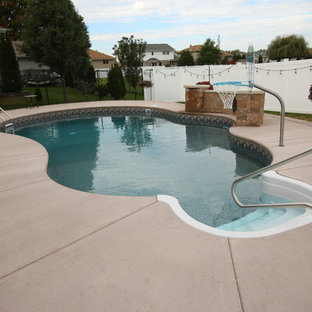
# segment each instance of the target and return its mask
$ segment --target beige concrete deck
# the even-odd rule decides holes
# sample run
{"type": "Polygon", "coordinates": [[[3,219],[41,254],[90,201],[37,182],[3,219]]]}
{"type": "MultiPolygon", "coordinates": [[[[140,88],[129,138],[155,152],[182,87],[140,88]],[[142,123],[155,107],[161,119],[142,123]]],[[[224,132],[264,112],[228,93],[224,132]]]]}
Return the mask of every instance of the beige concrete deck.
{"type": "MultiPolygon", "coordinates": [[[[253,239],[234,239],[215,236],[194,229],[179,219],[166,204],[157,202],[155,197],[114,197],[81,192],[64,187],[51,180],[46,173],[48,157],[46,150],[36,142],[17,136],[0,133],[0,312],[39,311],[92,311],[232,311],[254,312],[275,311],[311,311],[312,303],[312,225],[269,237],[253,239]]],[[[279,117],[265,115],[264,124],[258,128],[236,127],[230,128],[232,133],[264,144],[272,152],[275,162],[298,152],[311,148],[312,124],[290,119],[286,120],[285,147],[278,147],[279,117]]],[[[312,157],[306,157],[280,169],[279,173],[312,184],[312,157]]],[[[101,106],[116,106],[116,102],[94,102],[49,106],[30,109],[23,109],[9,112],[15,117],[55,110],[101,106]]],[[[160,107],[176,111],[184,111],[184,105],[172,103],[133,102],[128,101],[117,105],[146,106],[160,107]]]]}

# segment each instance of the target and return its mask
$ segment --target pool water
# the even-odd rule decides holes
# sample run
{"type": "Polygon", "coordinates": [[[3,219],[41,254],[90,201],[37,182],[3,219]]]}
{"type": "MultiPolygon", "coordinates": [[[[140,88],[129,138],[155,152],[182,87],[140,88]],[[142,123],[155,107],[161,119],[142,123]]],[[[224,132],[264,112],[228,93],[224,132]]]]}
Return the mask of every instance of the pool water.
{"type": "MultiPolygon", "coordinates": [[[[231,195],[231,185],[234,179],[260,168],[261,164],[233,152],[230,147],[230,135],[227,129],[201,126],[176,124],[166,120],[149,116],[116,116],[52,122],[41,125],[36,125],[18,130],[17,134],[31,138],[42,144],[47,150],[49,154],[48,174],[54,181],[71,188],[89,192],[113,195],[152,196],[163,194],[174,196],[179,200],[181,207],[193,218],[205,224],[216,227],[223,225],[243,217],[254,210],[239,208],[234,202],[231,195]]],[[[238,189],[239,198],[245,203],[258,203],[261,196],[261,188],[259,179],[251,179],[241,184],[238,189]]]]}

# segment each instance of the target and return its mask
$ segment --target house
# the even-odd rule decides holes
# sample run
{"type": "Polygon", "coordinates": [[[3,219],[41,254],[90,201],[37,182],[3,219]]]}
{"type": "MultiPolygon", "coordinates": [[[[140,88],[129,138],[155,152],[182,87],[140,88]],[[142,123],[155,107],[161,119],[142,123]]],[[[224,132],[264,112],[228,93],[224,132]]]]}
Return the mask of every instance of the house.
{"type": "MultiPolygon", "coordinates": [[[[22,41],[11,41],[16,56],[17,62],[18,60],[19,69],[21,73],[26,70],[35,69],[35,70],[42,69],[46,69],[48,70],[49,68],[43,65],[41,65],[35,62],[31,61],[29,57],[24,53],[23,53],[21,48],[23,43],[22,41]]],[[[0,33],[5,33],[6,31],[6,29],[1,27],[0,28],[0,33]]]]}
{"type": "Polygon", "coordinates": [[[21,47],[23,43],[22,41],[12,41],[12,43],[15,53],[19,66],[21,73],[27,70],[49,70],[49,67],[40,64],[30,60],[30,59],[26,54],[22,52],[21,47]]]}
{"type": "Polygon", "coordinates": [[[116,59],[116,58],[100,52],[94,50],[88,49],[88,54],[91,60],[94,69],[101,69],[105,68],[108,69],[112,68],[115,63],[116,59]]]}
{"type": "Polygon", "coordinates": [[[267,63],[269,60],[269,58],[268,58],[266,50],[262,49],[263,50],[259,50],[255,52],[255,62],[258,63],[259,63],[259,58],[261,55],[262,61],[263,63],[267,63]]]}
{"type": "Polygon", "coordinates": [[[178,52],[177,53],[179,58],[182,52],[183,51],[188,50],[191,54],[193,58],[195,63],[196,63],[199,55],[199,52],[202,46],[200,45],[190,45],[189,47],[178,52]]]}
{"type": "MultiPolygon", "coordinates": [[[[196,63],[199,55],[199,53],[202,47],[202,45],[190,45],[189,47],[178,52],[177,53],[177,54],[179,58],[182,52],[183,51],[188,50],[191,54],[193,58],[195,63],[196,63]]],[[[225,60],[226,63],[230,63],[233,57],[234,56],[230,53],[226,51],[220,50],[221,52],[221,60],[225,60]]]]}
{"type": "Polygon", "coordinates": [[[95,71],[97,79],[98,78],[107,78],[108,71],[113,67],[116,61],[116,58],[100,52],[96,51],[97,50],[88,49],[88,54],[91,60],[92,65],[95,71]]]}
{"type": "Polygon", "coordinates": [[[146,44],[145,55],[143,59],[143,66],[167,66],[176,65],[177,61],[177,57],[175,51],[170,45],[166,44],[146,44]]]}
{"type": "Polygon", "coordinates": [[[37,85],[49,83],[54,83],[58,77],[58,75],[54,75],[53,78],[49,67],[45,65],[40,64],[31,60],[21,49],[23,42],[21,41],[12,41],[12,46],[13,46],[18,63],[21,77],[25,85],[37,85]]]}

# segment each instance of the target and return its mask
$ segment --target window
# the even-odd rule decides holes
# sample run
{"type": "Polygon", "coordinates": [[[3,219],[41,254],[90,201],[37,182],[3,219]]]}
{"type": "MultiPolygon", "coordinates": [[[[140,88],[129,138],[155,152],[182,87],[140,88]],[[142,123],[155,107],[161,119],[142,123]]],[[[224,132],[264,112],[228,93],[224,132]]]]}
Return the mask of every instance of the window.
{"type": "Polygon", "coordinates": [[[163,51],[163,55],[169,55],[169,51],[163,51]]]}
{"type": "Polygon", "coordinates": [[[103,60],[103,64],[109,64],[109,60],[103,60]]]}

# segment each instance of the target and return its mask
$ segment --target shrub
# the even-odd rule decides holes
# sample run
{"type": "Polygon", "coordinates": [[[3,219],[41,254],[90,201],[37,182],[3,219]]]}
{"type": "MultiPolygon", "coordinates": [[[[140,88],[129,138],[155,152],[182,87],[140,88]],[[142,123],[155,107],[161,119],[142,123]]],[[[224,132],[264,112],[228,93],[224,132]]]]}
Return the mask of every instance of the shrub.
{"type": "Polygon", "coordinates": [[[197,82],[196,85],[205,85],[209,86],[209,90],[213,90],[214,89],[212,83],[211,85],[210,81],[203,81],[201,82],[197,82]]]}
{"type": "Polygon", "coordinates": [[[180,57],[178,61],[178,66],[191,66],[195,65],[194,59],[189,50],[183,50],[181,53],[180,57]]]}
{"type": "Polygon", "coordinates": [[[102,85],[104,84],[97,83],[95,88],[98,93],[99,100],[102,100],[104,96],[108,95],[109,92],[108,87],[107,85],[102,85]]]}
{"type": "Polygon", "coordinates": [[[0,69],[2,80],[2,85],[1,87],[3,92],[18,92],[22,89],[23,85],[20,75],[19,67],[14,50],[12,44],[10,40],[6,34],[0,34],[0,69]]]}
{"type": "Polygon", "coordinates": [[[108,80],[107,85],[109,92],[114,99],[117,100],[125,96],[126,92],[125,84],[124,81],[122,73],[120,67],[116,64],[112,67],[108,73],[108,80]]]}
{"type": "Polygon", "coordinates": [[[42,98],[42,94],[40,88],[37,86],[35,90],[36,100],[39,102],[41,102],[43,97],[42,98]]]}

